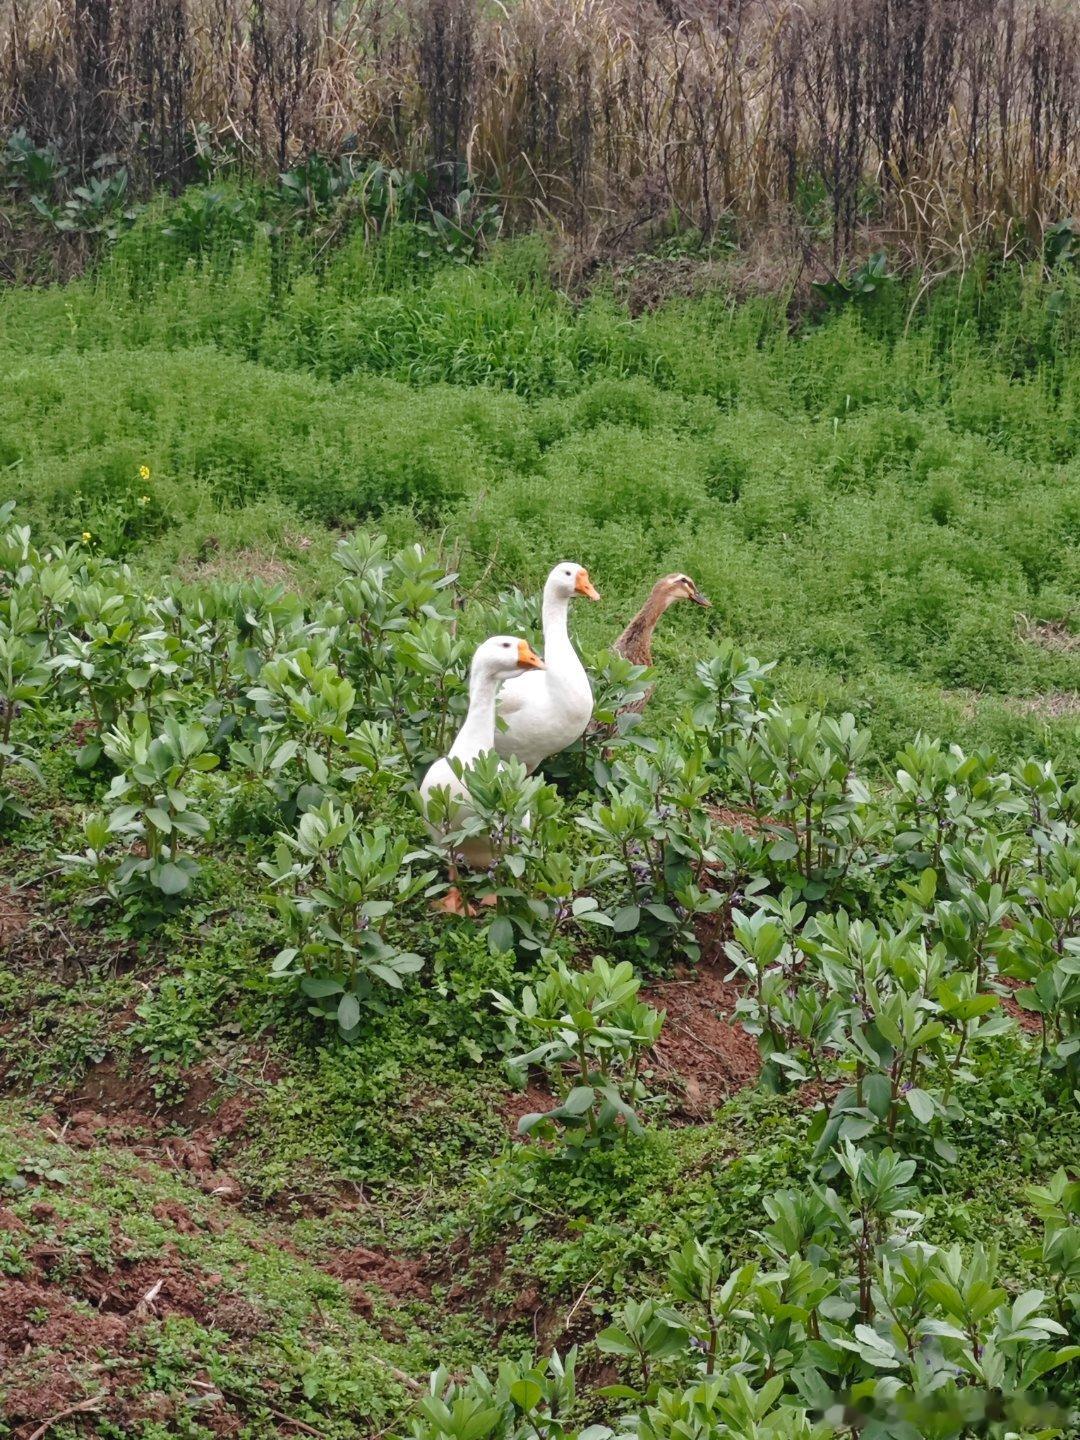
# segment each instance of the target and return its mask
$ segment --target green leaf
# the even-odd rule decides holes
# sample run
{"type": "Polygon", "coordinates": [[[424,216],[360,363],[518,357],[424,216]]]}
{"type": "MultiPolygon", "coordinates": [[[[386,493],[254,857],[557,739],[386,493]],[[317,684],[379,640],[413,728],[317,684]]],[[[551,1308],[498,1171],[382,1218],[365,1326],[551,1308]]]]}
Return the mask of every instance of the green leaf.
{"type": "Polygon", "coordinates": [[[99,761],[103,752],[103,748],[100,742],[90,742],[82,747],[77,753],[75,762],[78,769],[85,771],[92,769],[99,761]]]}
{"type": "Polygon", "coordinates": [[[514,947],[514,928],[512,923],[506,916],[498,916],[490,925],[488,929],[488,946],[491,954],[496,955],[512,951],[514,947]]]}
{"type": "Polygon", "coordinates": [[[639,905],[631,904],[622,907],[615,913],[612,923],[615,933],[626,933],[632,931],[640,924],[641,912],[639,905]]]}
{"type": "Polygon", "coordinates": [[[345,1031],[349,1031],[355,1028],[359,1023],[361,1015],[360,1003],[354,993],[348,992],[341,996],[337,1012],[337,1018],[340,1028],[345,1031]]]}
{"type": "Polygon", "coordinates": [[[629,1357],[637,1354],[637,1350],[624,1330],[614,1326],[603,1329],[596,1337],[595,1343],[598,1349],[603,1353],[629,1357]]]}
{"type": "Polygon", "coordinates": [[[597,909],[585,912],[577,917],[579,923],[584,923],[598,925],[605,927],[612,927],[613,922],[610,916],[602,910],[597,909]]]}
{"type": "Polygon", "coordinates": [[[146,811],[146,819],[159,830],[167,834],[172,832],[172,822],[167,812],[158,807],[152,807],[146,811]]]}
{"type": "Polygon", "coordinates": [[[498,1408],[491,1407],[474,1414],[467,1419],[459,1432],[460,1440],[486,1440],[493,1432],[501,1417],[498,1408]]]}
{"type": "Polygon", "coordinates": [[[543,1391],[540,1385],[534,1381],[526,1378],[521,1378],[512,1383],[509,1390],[511,1400],[525,1414],[531,1413],[537,1406],[543,1397],[543,1391]]]}
{"type": "Polygon", "coordinates": [[[905,1093],[904,1097],[915,1118],[923,1124],[929,1123],[934,1115],[934,1104],[929,1094],[923,1089],[916,1087],[905,1093]]]}
{"type": "Polygon", "coordinates": [[[300,983],[303,993],[313,998],[323,998],[342,993],[344,987],[340,982],[326,977],[307,977],[300,983]]]}
{"type": "Polygon", "coordinates": [[[156,883],[163,893],[167,895],[174,895],[183,892],[190,885],[190,876],[176,864],[169,862],[162,866],[158,872],[156,883]]]}
{"type": "Polygon", "coordinates": [[[590,1085],[574,1086],[559,1109],[571,1116],[578,1116],[586,1113],[595,1102],[596,1092],[590,1085]]]}
{"type": "Polygon", "coordinates": [[[876,1071],[866,1075],[863,1081],[863,1092],[866,1105],[878,1119],[885,1119],[889,1111],[891,1100],[891,1086],[888,1077],[876,1071]]]}

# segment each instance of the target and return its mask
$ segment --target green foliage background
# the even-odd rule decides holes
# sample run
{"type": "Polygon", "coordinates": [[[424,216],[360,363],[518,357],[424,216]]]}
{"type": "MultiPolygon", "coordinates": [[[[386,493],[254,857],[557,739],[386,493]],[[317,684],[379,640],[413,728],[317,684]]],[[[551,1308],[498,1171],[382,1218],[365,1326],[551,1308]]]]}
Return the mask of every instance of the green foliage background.
{"type": "MultiPolygon", "coordinates": [[[[1080,672],[1080,285],[1067,274],[973,271],[924,293],[899,285],[793,327],[782,296],[735,302],[722,291],[632,317],[611,285],[574,300],[552,286],[547,248],[535,237],[496,246],[479,265],[433,262],[425,234],[406,223],[326,249],[255,225],[242,197],[191,191],[180,202],[155,201],[91,277],[61,288],[8,290],[0,298],[0,491],[41,547],[56,540],[131,561],[141,580],[261,575],[317,598],[341,577],[330,556],[339,531],[365,527],[432,547],[480,602],[516,586],[531,595],[557,558],[587,564],[605,603],[574,609],[574,634],[594,654],[617,634],[660,573],[688,569],[714,605],[674,609],[658,633],[659,683],[646,728],[660,734],[698,657],[726,636],[777,667],[783,698],[852,714],[873,736],[871,782],[918,729],[998,752],[1003,767],[1022,754],[1053,758],[1063,786],[1077,779],[1080,672]]],[[[4,885],[34,908],[26,940],[0,947],[0,1082],[11,1114],[0,1126],[0,1195],[24,1228],[0,1233],[0,1275],[30,1273],[35,1239],[70,1247],[71,1274],[178,1254],[255,1308],[259,1341],[188,1320],[147,1318],[132,1404],[163,1394],[177,1411],[207,1373],[250,1438],[295,1434],[295,1421],[344,1440],[399,1431],[415,1399],[416,1377],[442,1362],[458,1373],[594,1334],[629,1296],[663,1296],[668,1254],[693,1235],[735,1265],[757,1251],[764,1196],[814,1179],[812,1109],[800,1094],[740,1092],[702,1124],[651,1124],[639,1141],[575,1157],[511,1144],[503,1056],[509,1044],[490,991],[519,989],[529,957],[492,953],[483,927],[415,921],[426,969],[344,1043],[283,995],[267,964],[282,935],[260,901],[258,862],[281,818],[253,785],[222,809],[193,900],[148,934],[84,905],[86,888],[52,864],[57,846],[79,847],[82,813],[104,781],[77,768],[70,716],[24,710],[17,739],[43,753],[31,816],[4,840],[4,885]],[[217,1144],[246,1199],[240,1211],[102,1130],[83,1150],[53,1120],[103,1062],[180,1132],[189,1087],[211,1080],[210,1115],[224,1097],[244,1097],[244,1127],[217,1144]],[[325,1262],[354,1245],[443,1266],[430,1297],[363,1309],[325,1262]],[[198,1234],[156,1216],[161,1201],[187,1206],[198,1234]],[[76,936],[78,967],[54,946],[61,920],[76,936]]],[[[945,1246],[997,1234],[1009,1293],[1044,1281],[1028,1188],[1074,1160],[1080,1115],[1029,1045],[1010,1035],[977,1055],[961,1119],[943,1125],[955,1160],[918,1176],[926,1239],[945,1246]]],[[[418,836],[403,772],[377,798],[378,818],[418,836]]],[[[184,1428],[100,1421],[99,1435],[211,1437],[194,1408],[184,1428]]],[[[23,1358],[31,1377],[55,1362],[45,1340],[23,1358]]],[[[59,1440],[92,1433],[77,1419],[55,1429],[59,1440]]],[[[574,1423],[598,1411],[586,1385],[574,1423]]]]}
{"type": "MultiPolygon", "coordinates": [[[[672,302],[637,319],[603,289],[577,304],[552,289],[545,246],[535,237],[501,245],[478,267],[425,260],[423,236],[400,224],[372,245],[360,233],[328,255],[261,237],[185,243],[174,212],[155,206],[117,244],[98,277],[59,289],[11,291],[0,301],[0,462],[4,487],[42,540],[93,534],[93,544],[153,571],[195,570],[211,551],[256,550],[318,588],[329,530],[377,521],[394,542],[440,536],[469,582],[534,589],[555,558],[587,563],[606,602],[576,621],[585,646],[596,649],[617,634],[656,575],[685,567],[715,602],[707,627],[780,661],[789,696],[851,709],[887,755],[919,726],[1011,752],[1076,753],[1075,718],[1041,697],[1076,691],[1080,665],[1074,637],[1080,577],[1080,291],[1069,276],[971,273],[960,287],[946,282],[920,299],[899,286],[792,331],[780,297],[735,303],[722,294],[672,302]]],[[[674,613],[664,625],[660,703],[701,645],[701,616],[674,613]]]]}

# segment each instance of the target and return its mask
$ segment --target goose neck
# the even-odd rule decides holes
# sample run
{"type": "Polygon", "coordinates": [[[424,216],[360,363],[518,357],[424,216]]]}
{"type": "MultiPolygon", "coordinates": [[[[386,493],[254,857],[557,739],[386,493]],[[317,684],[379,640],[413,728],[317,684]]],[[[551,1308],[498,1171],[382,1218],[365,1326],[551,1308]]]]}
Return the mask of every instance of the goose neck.
{"type": "Polygon", "coordinates": [[[481,671],[472,675],[470,682],[470,696],[467,714],[449,753],[453,757],[471,761],[485,751],[494,748],[495,728],[495,707],[498,679],[486,671],[481,671]]]}
{"type": "Polygon", "coordinates": [[[567,657],[572,651],[568,628],[569,599],[558,594],[545,592],[542,611],[542,623],[544,642],[545,662],[550,666],[552,660],[558,661],[567,657]]]}

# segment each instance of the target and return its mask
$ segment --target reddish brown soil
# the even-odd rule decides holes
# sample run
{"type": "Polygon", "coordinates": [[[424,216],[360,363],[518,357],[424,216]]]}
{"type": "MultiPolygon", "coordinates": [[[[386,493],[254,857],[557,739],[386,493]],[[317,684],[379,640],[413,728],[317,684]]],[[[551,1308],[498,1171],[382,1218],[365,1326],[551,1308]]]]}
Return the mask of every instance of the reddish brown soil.
{"type": "Polygon", "coordinates": [[[1002,1010],[1015,1020],[1023,1031],[1030,1034],[1040,1034],[1042,1027],[1039,1015],[1021,1006],[1015,996],[1015,992],[1026,987],[1026,982],[1009,977],[997,976],[997,983],[1009,992],[1002,996],[1002,1010]]]}
{"type": "Polygon", "coordinates": [[[507,1125],[515,1136],[523,1140],[527,1140],[527,1136],[521,1136],[518,1127],[519,1122],[525,1115],[549,1111],[559,1103],[557,1096],[543,1085],[534,1080],[529,1080],[524,1091],[510,1093],[501,1104],[500,1108],[507,1125]]]}
{"type": "Polygon", "coordinates": [[[375,1287],[395,1303],[411,1300],[427,1300],[430,1296],[430,1290],[423,1277],[427,1266],[426,1258],[410,1259],[358,1246],[338,1253],[324,1267],[328,1273],[345,1283],[354,1309],[363,1314],[369,1314],[372,1309],[371,1287],[375,1287]]]}
{"type": "MultiPolygon", "coordinates": [[[[234,1337],[250,1336],[262,1328],[263,1318],[244,1298],[223,1292],[221,1280],[181,1255],[171,1242],[155,1258],[134,1260],[119,1254],[110,1268],[77,1262],[77,1254],[53,1226],[55,1210],[41,1201],[31,1211],[44,1233],[40,1241],[28,1247],[25,1271],[17,1277],[0,1276],[0,1372],[5,1377],[4,1416],[17,1440],[25,1440],[48,1420],[73,1407],[131,1425],[165,1407],[159,1419],[170,1419],[172,1403],[152,1394],[134,1397],[143,1369],[143,1331],[148,1322],[170,1316],[187,1316],[234,1337]]],[[[28,1230],[10,1211],[0,1211],[0,1228],[28,1230]]],[[[214,1433],[230,1434],[235,1418],[222,1412],[214,1433]]],[[[168,1218],[193,1224],[183,1205],[174,1205],[168,1218]]]]}
{"type": "MultiPolygon", "coordinates": [[[[696,930],[703,958],[697,965],[680,967],[673,979],[643,987],[639,997],[667,1015],[659,1044],[654,1048],[654,1075],[673,1097],[673,1114],[686,1120],[705,1120],[729,1095],[756,1082],[762,1067],[757,1045],[733,1016],[740,993],[723,953],[723,943],[730,935],[730,916],[724,910],[701,921],[696,930]]],[[[558,1103],[555,1095],[533,1076],[523,1092],[509,1094],[500,1107],[508,1129],[519,1139],[518,1121],[526,1114],[550,1110],[558,1103]]]]}
{"type": "Polygon", "coordinates": [[[148,1068],[136,1065],[121,1071],[111,1055],[87,1069],[77,1092],[66,1103],[72,1114],[79,1111],[91,1112],[118,1121],[126,1119],[133,1123],[137,1120],[145,1125],[159,1113],[160,1106],[154,1095],[152,1080],[148,1068]]]}
{"type": "Polygon", "coordinates": [[[193,1070],[185,1098],[176,1105],[164,1106],[156,1100],[148,1071],[135,1067],[123,1074],[109,1057],[90,1069],[77,1096],[68,1101],[59,1096],[55,1107],[62,1118],[63,1140],[77,1148],[88,1149],[103,1143],[124,1143],[137,1154],[188,1173],[202,1191],[224,1201],[237,1202],[244,1199],[243,1187],[222,1165],[232,1141],[244,1129],[253,1101],[247,1095],[230,1095],[211,1113],[207,1113],[209,1104],[220,1091],[217,1079],[202,1067],[193,1070]],[[188,1127],[188,1134],[170,1133],[178,1126],[188,1127]]]}
{"type": "Polygon", "coordinates": [[[698,967],[683,967],[674,979],[658,983],[641,992],[643,1000],[668,1013],[661,1038],[654,1052],[659,1075],[675,1090],[677,1113],[697,1120],[710,1114],[726,1097],[756,1081],[762,1067],[756,1043],[732,1017],[740,991],[722,963],[704,960],[698,967]]]}
{"type": "Polygon", "coordinates": [[[762,823],[752,810],[741,807],[732,807],[716,804],[706,804],[705,809],[715,823],[727,828],[740,830],[749,835],[757,834],[763,827],[762,823]]]}
{"type": "Polygon", "coordinates": [[[5,887],[0,890],[0,956],[12,948],[29,927],[31,920],[31,913],[17,891],[5,887]]]}

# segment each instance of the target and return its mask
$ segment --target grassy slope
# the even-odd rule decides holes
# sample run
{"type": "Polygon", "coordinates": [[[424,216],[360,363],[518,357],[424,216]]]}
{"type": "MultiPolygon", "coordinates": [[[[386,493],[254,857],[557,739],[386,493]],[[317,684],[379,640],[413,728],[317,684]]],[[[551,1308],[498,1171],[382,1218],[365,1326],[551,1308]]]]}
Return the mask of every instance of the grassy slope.
{"type": "MultiPolygon", "coordinates": [[[[603,300],[575,312],[544,290],[520,246],[481,271],[388,279],[350,251],[335,260],[326,291],[305,280],[273,302],[257,254],[221,283],[182,274],[133,299],[119,268],[99,288],[11,295],[0,306],[0,444],[12,491],[39,532],[124,547],[143,568],[199,573],[282,561],[298,584],[321,585],[333,526],[373,515],[398,540],[444,528],[470,579],[532,586],[561,552],[589,563],[609,602],[579,617],[587,643],[601,645],[657,572],[687,567],[715,599],[708,625],[785,661],[784,689],[825,695],[871,716],[882,752],[919,725],[1014,750],[1075,746],[1065,721],[1045,735],[1008,697],[1077,687],[1076,653],[1024,643],[1015,618],[1067,620],[1077,589],[1077,475],[1072,407],[1080,359],[1049,353],[1038,293],[978,323],[935,313],[904,341],[891,317],[844,318],[796,339],[763,306],[736,311],[709,301],[632,322],[603,300]],[[949,698],[955,687],[985,687],[995,699],[949,698]]],[[[409,1404],[408,1376],[590,1336],[618,1296],[650,1288],[671,1245],[692,1229],[739,1255],[752,1247],[763,1192],[807,1180],[806,1113],[792,1098],[740,1094],[705,1124],[653,1129],[640,1146],[571,1168],[555,1159],[501,1165],[515,1105],[498,1068],[502,1031],[481,1000],[503,977],[481,940],[454,928],[425,936],[429,977],[348,1049],[290,1018],[265,978],[269,927],[250,901],[255,861],[222,835],[199,904],[148,941],[71,924],[71,892],[40,856],[71,821],[84,785],[61,738],[44,736],[51,806],[11,846],[0,934],[0,1083],[13,1101],[0,1130],[1,1282],[43,1287],[19,1311],[28,1349],[4,1402],[40,1420],[89,1394],[102,1412],[55,1426],[54,1436],[293,1435],[296,1419],[340,1440],[382,1433],[409,1404]],[[103,1372],[96,1348],[63,1350],[62,1325],[100,1309],[123,1317],[123,1334],[94,1342],[131,1364],[103,1372]]],[[[1000,1234],[1010,1279],[1025,1280],[1030,1223],[1021,1188],[1076,1155],[1077,1120],[1050,1111],[1032,1061],[1002,1065],[1000,1052],[970,1101],[956,1168],[923,1181],[932,1239],[1000,1234]]],[[[700,613],[671,615],[663,639],[668,697],[702,639],[700,613]]]]}
{"type": "MultiPolygon", "coordinates": [[[[373,253],[346,245],[318,281],[299,267],[288,293],[272,293],[267,257],[257,251],[219,274],[151,265],[162,244],[150,228],[130,236],[99,285],[8,295],[0,306],[0,362],[10,378],[0,402],[0,458],[23,513],[42,532],[124,548],[148,568],[222,571],[230,548],[244,551],[237,563],[317,582],[328,528],[376,519],[396,540],[439,533],[482,585],[535,587],[555,557],[579,558],[595,573],[606,603],[578,621],[585,645],[598,648],[616,634],[656,574],[687,568],[716,603],[706,628],[782,661],[785,691],[853,710],[887,755],[919,726],[1014,752],[1075,750],[1075,713],[1066,713],[1080,674],[1075,636],[1080,546],[1080,353],[1070,348],[1072,299],[1055,319],[1045,288],[1008,279],[940,299],[909,325],[898,295],[864,318],[849,314],[791,336],[776,305],[681,301],[635,321],[602,296],[576,310],[549,289],[533,242],[510,245],[480,269],[424,270],[399,238],[373,253]]],[[[702,615],[674,614],[665,626],[661,696],[670,696],[702,641],[702,615]]]]}

